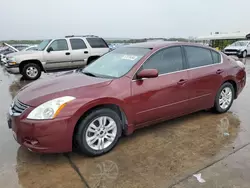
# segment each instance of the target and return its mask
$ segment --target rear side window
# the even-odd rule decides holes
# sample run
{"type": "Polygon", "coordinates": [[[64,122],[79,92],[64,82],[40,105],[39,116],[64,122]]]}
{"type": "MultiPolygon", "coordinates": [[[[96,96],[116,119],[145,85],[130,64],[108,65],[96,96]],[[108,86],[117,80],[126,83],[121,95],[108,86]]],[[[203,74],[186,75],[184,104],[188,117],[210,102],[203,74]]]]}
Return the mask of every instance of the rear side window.
{"type": "Polygon", "coordinates": [[[87,38],[88,43],[89,43],[92,48],[108,48],[108,46],[105,41],[101,38],[87,38]]]}
{"type": "Polygon", "coordinates": [[[184,48],[186,52],[186,55],[188,63],[190,68],[194,68],[203,66],[210,65],[214,63],[213,60],[211,52],[209,49],[201,48],[202,47],[197,47],[185,46],[184,48]]]}
{"type": "Polygon", "coordinates": [[[216,64],[221,62],[221,55],[219,53],[212,50],[211,51],[214,64],[216,64]]]}
{"type": "Polygon", "coordinates": [[[70,39],[70,41],[72,49],[73,50],[86,49],[87,48],[86,45],[82,39],[70,39]]]}

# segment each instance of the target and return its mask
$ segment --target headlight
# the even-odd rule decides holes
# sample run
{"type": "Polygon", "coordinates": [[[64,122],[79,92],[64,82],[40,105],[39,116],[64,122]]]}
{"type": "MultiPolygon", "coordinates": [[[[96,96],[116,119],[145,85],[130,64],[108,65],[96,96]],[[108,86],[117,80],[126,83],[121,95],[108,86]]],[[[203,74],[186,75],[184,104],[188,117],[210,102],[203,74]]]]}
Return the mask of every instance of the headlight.
{"type": "Polygon", "coordinates": [[[15,65],[16,63],[16,61],[14,57],[10,57],[8,58],[7,56],[8,60],[8,64],[11,65],[15,65]]]}
{"type": "Polygon", "coordinates": [[[41,120],[48,119],[52,119],[56,117],[65,106],[67,103],[75,99],[75,97],[69,96],[65,96],[63,97],[57,98],[46,102],[37,107],[33,110],[30,113],[27,118],[30,119],[41,120]]]}

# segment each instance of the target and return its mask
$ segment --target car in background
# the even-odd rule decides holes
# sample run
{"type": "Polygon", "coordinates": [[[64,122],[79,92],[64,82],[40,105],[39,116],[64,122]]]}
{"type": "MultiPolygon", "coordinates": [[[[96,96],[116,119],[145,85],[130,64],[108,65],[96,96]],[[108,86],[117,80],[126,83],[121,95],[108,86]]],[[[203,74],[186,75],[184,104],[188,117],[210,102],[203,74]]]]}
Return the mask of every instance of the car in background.
{"type": "Polygon", "coordinates": [[[53,39],[45,40],[39,44],[36,51],[29,51],[14,56],[8,57],[8,60],[6,64],[6,70],[11,73],[16,74],[22,74],[25,79],[31,80],[35,80],[39,78],[42,71],[46,72],[67,70],[71,69],[75,69],[83,67],[89,64],[104,54],[110,51],[110,50],[105,40],[97,36],[92,35],[78,36],[71,35],[64,38],[53,39]]]}
{"type": "Polygon", "coordinates": [[[248,40],[243,40],[241,41],[237,41],[226,47],[221,51],[227,55],[234,55],[238,57],[243,58],[248,57],[246,56],[250,55],[250,41],[248,40]]]}
{"type": "Polygon", "coordinates": [[[14,56],[22,54],[27,51],[33,51],[37,50],[37,45],[31,45],[33,46],[29,46],[25,48],[24,48],[19,51],[7,54],[8,55],[2,55],[1,62],[2,60],[2,64],[8,63],[7,62],[10,57],[14,57],[14,56]]]}
{"type": "Polygon", "coordinates": [[[15,44],[11,45],[7,43],[3,43],[3,47],[0,51],[0,63],[2,64],[6,63],[6,55],[15,53],[16,52],[29,50],[31,49],[29,48],[34,49],[34,46],[26,45],[28,44],[15,44]]]}
{"type": "Polygon", "coordinates": [[[2,62],[5,55],[9,54],[10,53],[18,52],[19,50],[12,46],[6,43],[2,43],[4,44],[1,46],[3,46],[0,51],[0,62],[2,62]]]}
{"type": "Polygon", "coordinates": [[[212,109],[218,113],[224,113],[229,110],[234,100],[238,98],[246,83],[246,74],[244,64],[236,61],[222,53],[211,48],[190,43],[146,42],[120,47],[104,55],[85,68],[48,78],[41,79],[22,88],[13,100],[9,110],[8,125],[18,143],[35,152],[48,153],[70,152],[74,148],[81,152],[91,156],[101,155],[111,150],[117,143],[122,134],[129,135],[135,130],[148,125],[188,114],[205,109],[212,109]]]}

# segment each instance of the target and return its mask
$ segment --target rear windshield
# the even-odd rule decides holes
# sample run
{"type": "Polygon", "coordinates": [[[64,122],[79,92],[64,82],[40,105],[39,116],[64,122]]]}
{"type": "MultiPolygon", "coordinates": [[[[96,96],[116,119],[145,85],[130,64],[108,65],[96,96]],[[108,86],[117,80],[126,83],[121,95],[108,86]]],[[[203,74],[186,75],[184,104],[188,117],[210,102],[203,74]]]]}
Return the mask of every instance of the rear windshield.
{"type": "Polygon", "coordinates": [[[92,48],[108,48],[108,46],[106,42],[101,38],[87,38],[88,43],[89,43],[92,48]]]}
{"type": "Polygon", "coordinates": [[[150,49],[142,48],[121,47],[108,53],[102,56],[98,59],[83,69],[83,72],[87,72],[92,74],[98,77],[105,77],[118,78],[124,75],[131,70],[134,65],[144,56],[150,51],[150,49]]]}

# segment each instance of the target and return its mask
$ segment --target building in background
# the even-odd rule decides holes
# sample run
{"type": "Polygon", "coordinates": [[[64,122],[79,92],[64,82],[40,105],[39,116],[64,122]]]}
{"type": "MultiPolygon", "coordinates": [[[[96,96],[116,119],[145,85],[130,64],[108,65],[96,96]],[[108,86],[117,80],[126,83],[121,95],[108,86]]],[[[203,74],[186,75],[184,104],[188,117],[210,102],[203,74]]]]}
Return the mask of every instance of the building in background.
{"type": "Polygon", "coordinates": [[[250,38],[250,32],[242,32],[238,31],[236,32],[230,32],[232,33],[226,32],[219,32],[211,33],[210,35],[206,36],[201,36],[196,38],[195,41],[199,43],[201,43],[205,45],[209,45],[214,48],[216,48],[220,50],[223,49],[230,44],[231,44],[236,41],[241,40],[246,40],[250,38]]]}

